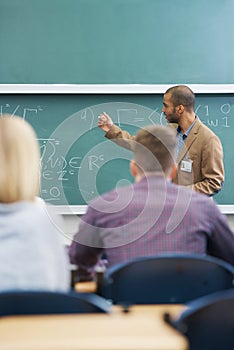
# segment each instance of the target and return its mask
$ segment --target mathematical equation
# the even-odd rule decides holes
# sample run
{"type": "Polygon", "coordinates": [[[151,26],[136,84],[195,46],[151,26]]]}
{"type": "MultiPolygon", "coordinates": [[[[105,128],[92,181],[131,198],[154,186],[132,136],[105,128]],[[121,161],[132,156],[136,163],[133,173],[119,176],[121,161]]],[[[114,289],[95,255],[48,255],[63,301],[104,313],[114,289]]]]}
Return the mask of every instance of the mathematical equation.
{"type": "Polygon", "coordinates": [[[59,147],[61,144],[61,140],[49,139],[38,139],[40,144],[41,158],[41,169],[42,183],[46,183],[46,186],[41,189],[41,193],[46,201],[59,201],[61,196],[61,190],[63,189],[64,183],[71,180],[71,177],[77,177],[80,169],[84,167],[90,172],[95,172],[102,167],[102,165],[105,160],[105,155],[101,153],[97,155],[98,154],[90,154],[85,157],[79,156],[79,154],[67,158],[59,152],[59,147]]]}
{"type": "MultiPolygon", "coordinates": [[[[224,103],[219,105],[215,113],[218,117],[213,116],[214,112],[211,111],[211,107],[207,104],[198,104],[195,108],[195,113],[201,118],[203,123],[208,125],[209,127],[214,128],[221,127],[226,128],[230,128],[230,120],[234,107],[229,103],[224,103]]],[[[159,114],[160,118],[159,122],[162,126],[166,124],[165,118],[160,106],[155,108],[152,112],[146,116],[140,115],[138,109],[132,108],[119,108],[116,110],[117,118],[117,124],[121,126],[122,123],[126,123],[126,116],[131,117],[132,124],[139,123],[145,123],[149,122],[155,125],[155,119],[159,114]]],[[[30,122],[37,117],[44,109],[40,106],[34,106],[12,105],[7,103],[5,104],[0,104],[0,117],[4,114],[9,114],[13,117],[17,115],[21,116],[24,120],[28,120],[30,122]]],[[[95,115],[91,107],[81,110],[81,120],[87,121],[90,114],[91,119],[90,124],[91,122],[90,128],[93,128],[94,126],[95,115]]]]}
{"type": "Polygon", "coordinates": [[[195,109],[195,114],[200,115],[204,116],[201,118],[203,123],[212,128],[216,128],[219,127],[223,128],[227,128],[231,127],[230,122],[232,107],[230,103],[225,103],[221,105],[220,105],[218,110],[219,118],[210,118],[210,114],[213,112],[210,113],[210,109],[209,105],[201,105],[199,104],[195,109]]]}
{"type": "Polygon", "coordinates": [[[42,112],[43,110],[42,106],[30,107],[23,106],[19,104],[17,105],[12,105],[7,103],[5,104],[1,104],[0,107],[0,116],[2,116],[4,114],[8,114],[12,116],[13,117],[17,115],[21,116],[24,120],[29,120],[38,116],[39,112],[42,112]]]}
{"type": "MultiPolygon", "coordinates": [[[[79,146],[75,152],[66,154],[63,150],[64,137],[68,137],[63,132],[64,124],[61,122],[61,135],[53,137],[45,137],[47,131],[46,124],[50,117],[49,113],[43,103],[29,105],[29,104],[0,103],[0,117],[4,114],[9,114],[13,117],[18,115],[31,124],[36,125],[41,154],[41,172],[42,178],[41,195],[46,201],[59,203],[63,201],[63,196],[64,188],[70,188],[71,191],[76,191],[82,194],[86,192],[89,199],[91,199],[96,195],[95,184],[90,181],[87,186],[83,184],[89,181],[89,176],[91,173],[94,180],[97,173],[106,163],[112,150],[108,147],[98,150],[88,151],[85,155],[79,153],[79,146]],[[83,177],[81,183],[76,182],[81,172],[83,177]]],[[[97,126],[97,117],[101,112],[106,111],[110,114],[116,124],[123,128],[127,125],[141,127],[151,124],[167,125],[160,103],[153,109],[144,106],[131,103],[109,102],[98,105],[88,107],[82,110],[78,110],[75,117],[71,122],[68,116],[66,120],[70,128],[74,129],[76,134],[77,125],[74,126],[75,120],[79,125],[81,130],[78,138],[84,134],[97,126]],[[82,129],[81,125],[86,126],[82,129]]],[[[205,103],[199,98],[195,107],[195,113],[199,116],[203,123],[212,129],[218,134],[224,129],[228,136],[229,129],[234,127],[234,104],[222,98],[216,101],[203,98],[205,103]]],[[[97,142],[102,143],[105,138],[101,136],[97,142]]],[[[49,124],[53,127],[50,121],[49,124]]]]}

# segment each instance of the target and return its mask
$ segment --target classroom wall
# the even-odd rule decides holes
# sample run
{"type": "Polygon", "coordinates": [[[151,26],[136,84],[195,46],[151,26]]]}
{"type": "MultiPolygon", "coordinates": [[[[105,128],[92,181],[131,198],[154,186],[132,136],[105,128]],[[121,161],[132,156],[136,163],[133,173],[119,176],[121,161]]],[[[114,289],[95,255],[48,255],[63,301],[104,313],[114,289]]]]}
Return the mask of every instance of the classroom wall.
{"type": "MultiPolygon", "coordinates": [[[[0,59],[0,84],[168,84],[173,85],[178,83],[191,84],[234,84],[234,68],[233,22],[234,4],[233,0],[194,1],[182,0],[178,1],[170,0],[119,0],[115,1],[71,0],[61,1],[1,0],[1,25],[0,40],[2,52],[0,59]]],[[[76,215],[64,215],[64,231],[69,238],[76,232],[80,217],[76,215]]],[[[18,112],[22,102],[18,103],[18,95],[12,96],[13,104],[4,93],[0,106],[18,112]]],[[[226,100],[221,106],[225,115],[211,112],[215,120],[227,120],[226,109],[233,105],[226,100]]],[[[226,137],[227,123],[219,129],[226,134],[222,137],[226,144],[226,148],[231,150],[232,134],[226,137]]],[[[59,108],[59,98],[55,95],[53,104],[50,97],[44,107],[53,105],[59,108]]],[[[47,116],[40,108],[40,104],[36,100],[34,111],[39,115],[47,116]]],[[[229,157],[225,162],[230,171],[226,172],[228,181],[233,172],[229,157]]],[[[227,216],[230,226],[234,228],[234,214],[227,216]]],[[[232,180],[228,186],[228,194],[232,192],[232,180]]],[[[225,152],[225,156],[232,156],[233,152],[225,152]]]]}
{"type": "Polygon", "coordinates": [[[5,84],[142,84],[172,84],[182,82],[189,84],[232,84],[234,79],[233,60],[234,53],[233,36],[233,13],[234,4],[233,0],[192,1],[184,0],[52,0],[1,0],[0,10],[1,16],[1,29],[0,34],[1,52],[0,61],[0,83],[5,84]]]}

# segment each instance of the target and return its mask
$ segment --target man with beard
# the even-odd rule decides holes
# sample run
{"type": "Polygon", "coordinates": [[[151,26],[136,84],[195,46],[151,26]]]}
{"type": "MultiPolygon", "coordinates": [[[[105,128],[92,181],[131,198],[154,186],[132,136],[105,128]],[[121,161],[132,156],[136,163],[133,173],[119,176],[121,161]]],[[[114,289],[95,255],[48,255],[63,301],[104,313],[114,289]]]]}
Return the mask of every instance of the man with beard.
{"type": "MultiPolygon", "coordinates": [[[[172,181],[176,184],[187,186],[198,192],[211,196],[220,191],[224,180],[223,152],[221,143],[219,139],[208,127],[204,125],[194,111],[195,100],[195,96],[193,92],[188,86],[180,85],[169,88],[164,95],[163,106],[162,110],[169,125],[177,128],[177,148],[176,157],[177,171],[172,181]]],[[[102,130],[106,132],[105,137],[114,141],[120,145],[131,149],[131,144],[127,140],[134,140],[135,136],[130,135],[128,132],[121,130],[118,126],[114,125],[112,120],[108,114],[104,112],[99,116],[98,125],[102,130]]]]}

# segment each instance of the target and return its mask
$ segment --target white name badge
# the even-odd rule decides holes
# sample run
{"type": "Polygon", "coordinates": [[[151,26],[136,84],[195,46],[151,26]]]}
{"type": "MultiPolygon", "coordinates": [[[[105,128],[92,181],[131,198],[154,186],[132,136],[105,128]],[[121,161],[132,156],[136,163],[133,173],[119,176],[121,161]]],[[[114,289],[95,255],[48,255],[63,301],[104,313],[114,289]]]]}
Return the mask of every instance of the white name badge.
{"type": "Polygon", "coordinates": [[[181,162],[181,169],[180,167],[181,171],[189,172],[192,172],[192,160],[186,160],[185,162],[185,160],[181,162]]]}

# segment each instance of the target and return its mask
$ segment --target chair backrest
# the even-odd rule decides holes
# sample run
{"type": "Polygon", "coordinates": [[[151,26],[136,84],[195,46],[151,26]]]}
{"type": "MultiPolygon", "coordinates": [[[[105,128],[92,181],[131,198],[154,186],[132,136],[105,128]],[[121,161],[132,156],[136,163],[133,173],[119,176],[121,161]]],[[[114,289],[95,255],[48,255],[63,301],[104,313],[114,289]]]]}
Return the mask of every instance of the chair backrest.
{"type": "Polygon", "coordinates": [[[188,309],[182,313],[180,317],[176,320],[171,322],[171,325],[188,338],[189,342],[189,350],[230,350],[234,349],[234,289],[219,292],[203,297],[188,304],[188,309]]]}
{"type": "Polygon", "coordinates": [[[227,289],[233,287],[234,267],[218,259],[206,256],[194,254],[174,254],[174,253],[155,256],[137,258],[127,262],[116,265],[107,270],[104,276],[102,295],[117,304],[129,305],[134,304],[177,303],[185,303],[193,299],[221,290],[227,289]]]}
{"type": "Polygon", "coordinates": [[[11,292],[6,292],[0,293],[0,316],[15,315],[24,315],[47,314],[83,313],[107,313],[110,309],[110,303],[106,299],[94,294],[70,292],[70,293],[45,292],[25,291],[13,291],[11,292]]]}

